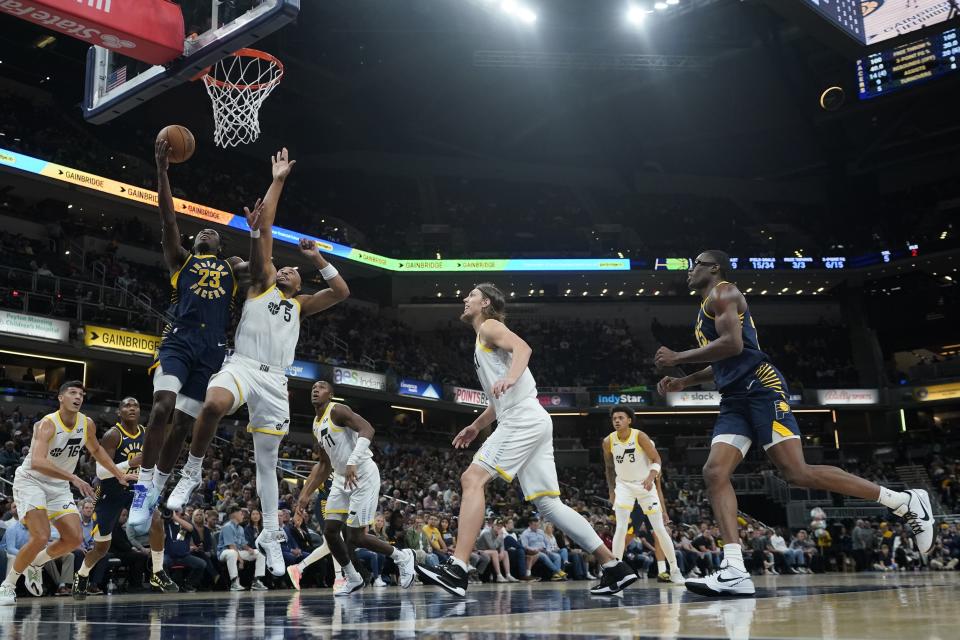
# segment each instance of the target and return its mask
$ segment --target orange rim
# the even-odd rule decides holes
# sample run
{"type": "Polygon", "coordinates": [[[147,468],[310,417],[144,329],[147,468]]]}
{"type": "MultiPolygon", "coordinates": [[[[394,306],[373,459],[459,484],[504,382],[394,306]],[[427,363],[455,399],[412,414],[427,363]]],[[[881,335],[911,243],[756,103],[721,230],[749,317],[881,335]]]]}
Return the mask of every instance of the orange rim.
{"type": "Polygon", "coordinates": [[[236,57],[245,57],[258,58],[265,61],[273,63],[278,69],[278,74],[268,82],[248,85],[244,84],[238,84],[220,80],[209,74],[212,67],[208,67],[203,73],[203,80],[207,83],[223,88],[232,88],[242,90],[257,90],[277,84],[282,78],[284,74],[284,66],[280,60],[271,54],[259,50],[248,48],[242,48],[229,55],[236,57]]]}

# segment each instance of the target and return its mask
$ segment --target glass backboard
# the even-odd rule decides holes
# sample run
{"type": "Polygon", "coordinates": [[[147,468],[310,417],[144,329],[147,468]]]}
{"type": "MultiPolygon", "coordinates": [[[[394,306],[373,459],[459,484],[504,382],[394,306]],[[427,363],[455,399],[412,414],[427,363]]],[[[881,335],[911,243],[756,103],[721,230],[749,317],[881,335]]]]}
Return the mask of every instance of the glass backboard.
{"type": "Polygon", "coordinates": [[[166,65],[150,65],[122,55],[113,50],[97,46],[90,47],[87,56],[83,117],[95,124],[105,123],[165,91],[194,78],[212,64],[239,49],[250,46],[296,19],[300,8],[300,0],[179,0],[184,19],[184,55],[166,65]]]}

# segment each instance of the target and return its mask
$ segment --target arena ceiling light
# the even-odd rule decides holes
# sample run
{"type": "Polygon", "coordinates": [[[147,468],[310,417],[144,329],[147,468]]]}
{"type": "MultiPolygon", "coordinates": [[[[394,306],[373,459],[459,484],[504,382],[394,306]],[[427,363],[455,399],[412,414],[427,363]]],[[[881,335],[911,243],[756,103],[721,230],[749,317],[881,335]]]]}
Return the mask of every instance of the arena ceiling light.
{"type": "Polygon", "coordinates": [[[626,14],[626,18],[629,23],[635,26],[642,26],[646,20],[647,14],[652,12],[648,9],[637,5],[630,5],[627,10],[626,14]]]}
{"type": "Polygon", "coordinates": [[[514,0],[503,0],[499,5],[500,10],[512,17],[526,24],[533,24],[537,22],[538,15],[530,8],[514,0]]]}

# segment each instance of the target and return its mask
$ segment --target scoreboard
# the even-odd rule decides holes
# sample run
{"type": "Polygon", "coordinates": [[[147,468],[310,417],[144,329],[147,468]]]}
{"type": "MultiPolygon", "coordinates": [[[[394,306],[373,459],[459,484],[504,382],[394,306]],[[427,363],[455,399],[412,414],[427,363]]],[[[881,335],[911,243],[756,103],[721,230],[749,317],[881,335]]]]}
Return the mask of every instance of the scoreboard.
{"type": "Polygon", "coordinates": [[[897,91],[912,85],[957,72],[960,61],[960,29],[953,28],[940,33],[897,47],[878,52],[857,61],[857,72],[858,94],[861,100],[865,100],[897,91]]]}

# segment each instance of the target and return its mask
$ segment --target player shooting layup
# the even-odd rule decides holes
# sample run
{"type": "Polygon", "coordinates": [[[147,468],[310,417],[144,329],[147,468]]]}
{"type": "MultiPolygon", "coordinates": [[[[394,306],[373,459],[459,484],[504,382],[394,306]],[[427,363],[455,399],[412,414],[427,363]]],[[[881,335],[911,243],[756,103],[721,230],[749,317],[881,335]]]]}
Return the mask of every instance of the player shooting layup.
{"type": "Polygon", "coordinates": [[[266,557],[267,566],[274,575],[284,575],[285,566],[280,545],[285,539],[278,520],[279,491],[276,470],[281,440],[289,430],[290,415],[286,368],[292,364],[299,337],[301,320],[327,309],[349,296],[348,286],[336,269],[325,260],[312,240],[300,239],[300,250],[319,271],[330,287],[311,295],[298,295],[303,280],[295,267],[275,268],[272,263],[272,228],[282,188],[296,161],[288,161],[288,150],[284,149],[272,158],[273,181],[262,202],[258,201],[252,212],[245,208],[251,239],[249,270],[251,281],[235,336],[235,352],[226,359],[222,368],[210,379],[204,403],[195,423],[188,461],[183,468],[181,478],[167,501],[170,510],[181,510],[201,480],[201,464],[221,419],[246,404],[249,411],[248,432],[252,433],[255,454],[257,488],[263,516],[263,529],[256,542],[266,557]]]}

